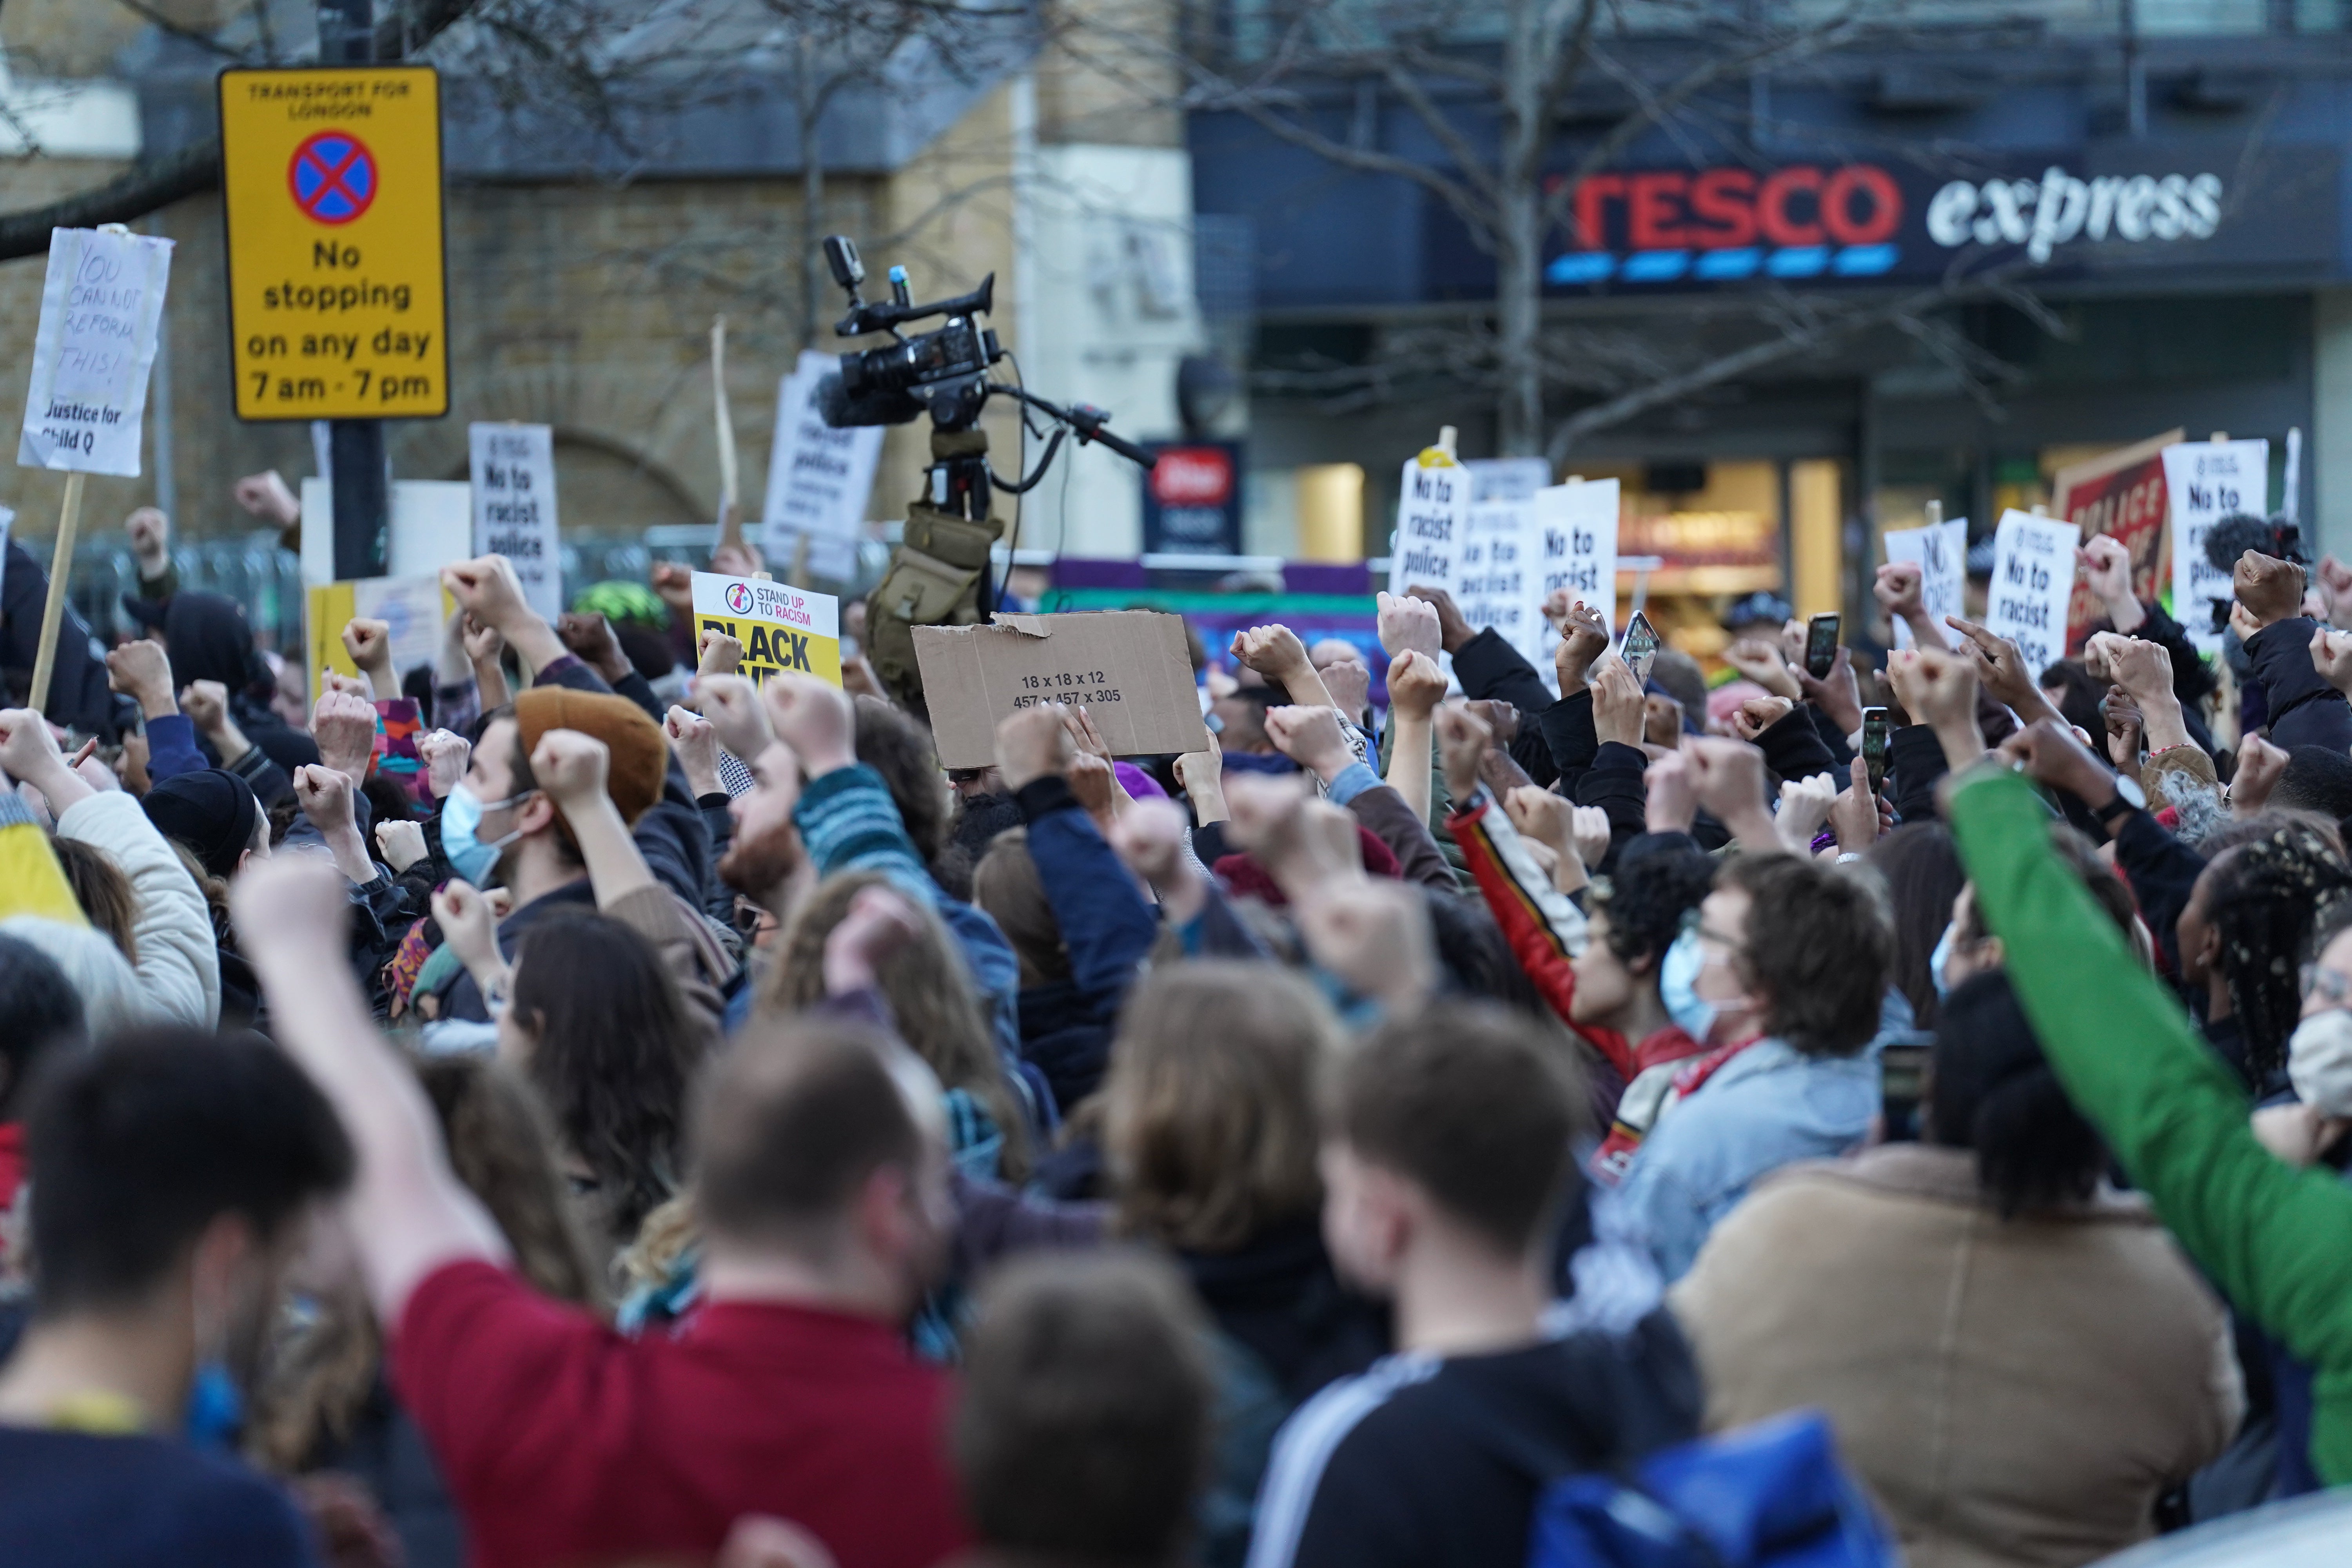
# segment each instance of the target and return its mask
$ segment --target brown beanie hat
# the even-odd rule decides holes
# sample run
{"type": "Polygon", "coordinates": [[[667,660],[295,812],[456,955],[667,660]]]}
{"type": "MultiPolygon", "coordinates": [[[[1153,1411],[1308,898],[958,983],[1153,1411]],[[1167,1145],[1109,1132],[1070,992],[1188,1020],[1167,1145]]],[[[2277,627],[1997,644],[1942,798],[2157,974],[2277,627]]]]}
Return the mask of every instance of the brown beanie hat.
{"type": "Polygon", "coordinates": [[[603,742],[609,752],[607,792],[625,821],[632,826],[661,797],[667,763],[667,746],[663,731],[636,703],[617,695],[584,692],[560,686],[542,686],[522,692],[513,702],[522,755],[527,761],[546,731],[561,729],[585,733],[603,742]]]}

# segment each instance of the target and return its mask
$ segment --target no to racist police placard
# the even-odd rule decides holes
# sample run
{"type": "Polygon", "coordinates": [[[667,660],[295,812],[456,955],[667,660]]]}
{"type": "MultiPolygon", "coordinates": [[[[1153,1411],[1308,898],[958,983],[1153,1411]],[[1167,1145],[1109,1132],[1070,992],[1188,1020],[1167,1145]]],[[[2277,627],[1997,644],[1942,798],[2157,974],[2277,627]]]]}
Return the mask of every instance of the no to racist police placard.
{"type": "Polygon", "coordinates": [[[2077,572],[2075,554],[2081,533],[2076,524],[2011,510],[2004,513],[1997,525],[1993,570],[1988,595],[1987,627],[1995,634],[2017,642],[2026,668],[2038,679],[2042,671],[2064,655],[2067,612],[2077,572]]]}

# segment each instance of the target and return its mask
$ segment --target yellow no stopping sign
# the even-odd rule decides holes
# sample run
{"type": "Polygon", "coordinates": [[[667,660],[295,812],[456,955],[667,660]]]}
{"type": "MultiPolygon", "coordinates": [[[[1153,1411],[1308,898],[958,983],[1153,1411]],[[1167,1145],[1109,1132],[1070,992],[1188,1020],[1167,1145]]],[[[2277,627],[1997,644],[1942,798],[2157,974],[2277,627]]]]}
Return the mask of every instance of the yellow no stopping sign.
{"type": "Polygon", "coordinates": [[[236,410],[245,419],[433,417],[449,411],[438,74],[425,66],[225,69],[218,78],[236,410]]]}

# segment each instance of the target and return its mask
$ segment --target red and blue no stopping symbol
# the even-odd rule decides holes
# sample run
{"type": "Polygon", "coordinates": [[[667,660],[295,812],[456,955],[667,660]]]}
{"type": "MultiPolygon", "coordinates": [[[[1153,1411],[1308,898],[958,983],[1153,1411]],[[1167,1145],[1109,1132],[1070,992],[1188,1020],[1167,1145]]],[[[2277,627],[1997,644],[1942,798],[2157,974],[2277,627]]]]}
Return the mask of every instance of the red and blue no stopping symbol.
{"type": "Polygon", "coordinates": [[[331,226],[347,223],[363,215],[372,204],[378,190],[377,166],[372,152],[359,139],[342,131],[327,131],[310,137],[295,151],[289,170],[289,188],[297,206],[312,220],[331,226]]]}

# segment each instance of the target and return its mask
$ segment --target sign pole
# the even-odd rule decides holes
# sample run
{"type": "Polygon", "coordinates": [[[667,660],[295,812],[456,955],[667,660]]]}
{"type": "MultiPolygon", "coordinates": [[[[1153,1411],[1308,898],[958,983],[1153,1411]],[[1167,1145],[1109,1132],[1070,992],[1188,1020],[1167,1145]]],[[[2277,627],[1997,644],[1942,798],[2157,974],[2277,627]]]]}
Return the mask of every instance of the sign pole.
{"type": "MultiPolygon", "coordinates": [[[[338,581],[381,576],[387,572],[389,476],[382,421],[368,419],[340,419],[329,421],[333,525],[333,571],[338,581]]],[[[317,17],[322,63],[368,64],[374,60],[374,0],[318,0],[317,17]]]]}
{"type": "Polygon", "coordinates": [[[68,584],[87,475],[79,469],[68,472],[57,540],[55,545],[28,705],[36,713],[44,710],[54,670],[57,643],[67,597],[68,584]]]}
{"type": "Polygon", "coordinates": [[[715,317],[710,331],[710,361],[713,384],[715,430],[720,470],[721,491],[717,546],[740,545],[743,542],[739,503],[737,454],[725,376],[726,319],[723,314],[715,317]]]}
{"type": "Polygon", "coordinates": [[[67,476],[29,694],[31,709],[45,710],[53,678],[87,477],[91,472],[137,478],[150,373],[161,337],[172,241],[131,233],[120,224],[94,229],[53,227],[17,458],[20,466],[65,471],[67,476]],[[60,366],[71,367],[68,384],[60,386],[60,366]]]}

